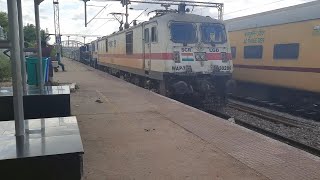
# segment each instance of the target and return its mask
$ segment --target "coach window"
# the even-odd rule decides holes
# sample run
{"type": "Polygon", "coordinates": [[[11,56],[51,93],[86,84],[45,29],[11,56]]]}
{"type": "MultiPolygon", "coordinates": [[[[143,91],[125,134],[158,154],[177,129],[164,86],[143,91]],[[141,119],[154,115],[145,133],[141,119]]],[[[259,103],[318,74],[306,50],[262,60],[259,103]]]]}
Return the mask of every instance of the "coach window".
{"type": "Polygon", "coordinates": [[[158,39],[157,34],[157,27],[152,27],[151,30],[151,42],[157,42],[158,39]]]}
{"type": "Polygon", "coordinates": [[[126,54],[133,54],[133,33],[132,31],[127,33],[126,34],[126,54]]]}
{"type": "Polygon", "coordinates": [[[146,28],[144,31],[144,39],[145,43],[149,43],[149,28],[146,28]]]}
{"type": "Polygon", "coordinates": [[[105,49],[107,53],[108,51],[108,39],[106,39],[105,44],[105,49]]]}
{"type": "Polygon", "coordinates": [[[236,47],[231,47],[232,60],[233,59],[237,58],[236,57],[236,47]]]}
{"type": "Polygon", "coordinates": [[[299,55],[299,43],[292,43],[288,44],[275,44],[274,47],[273,58],[276,60],[287,59],[287,60],[291,59],[293,60],[298,59],[299,55]]]}
{"type": "Polygon", "coordinates": [[[256,45],[254,46],[245,46],[244,49],[244,58],[247,59],[261,59],[263,54],[263,46],[261,45],[256,45]]]}

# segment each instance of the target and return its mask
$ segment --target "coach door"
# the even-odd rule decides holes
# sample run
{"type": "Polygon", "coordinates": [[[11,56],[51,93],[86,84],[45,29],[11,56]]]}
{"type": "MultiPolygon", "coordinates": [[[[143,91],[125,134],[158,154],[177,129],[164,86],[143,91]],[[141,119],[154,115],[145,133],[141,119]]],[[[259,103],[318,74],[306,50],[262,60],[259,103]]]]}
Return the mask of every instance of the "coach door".
{"type": "Polygon", "coordinates": [[[144,61],[144,66],[146,71],[150,71],[151,69],[151,48],[150,33],[150,29],[148,26],[144,28],[144,47],[145,49],[144,54],[145,52],[144,57],[145,57],[144,59],[145,63],[144,61]]]}

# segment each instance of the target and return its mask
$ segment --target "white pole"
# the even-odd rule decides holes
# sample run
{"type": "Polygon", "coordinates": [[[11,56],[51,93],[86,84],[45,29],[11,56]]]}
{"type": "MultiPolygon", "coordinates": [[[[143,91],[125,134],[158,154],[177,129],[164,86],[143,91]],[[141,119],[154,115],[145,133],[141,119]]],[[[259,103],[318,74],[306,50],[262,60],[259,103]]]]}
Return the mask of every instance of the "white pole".
{"type": "Polygon", "coordinates": [[[23,97],[22,79],[21,74],[20,48],[19,37],[19,29],[17,4],[17,0],[7,0],[8,11],[9,27],[9,37],[11,44],[10,52],[11,56],[12,76],[13,96],[14,112],[15,126],[16,136],[24,136],[25,134],[24,120],[23,97]]]}

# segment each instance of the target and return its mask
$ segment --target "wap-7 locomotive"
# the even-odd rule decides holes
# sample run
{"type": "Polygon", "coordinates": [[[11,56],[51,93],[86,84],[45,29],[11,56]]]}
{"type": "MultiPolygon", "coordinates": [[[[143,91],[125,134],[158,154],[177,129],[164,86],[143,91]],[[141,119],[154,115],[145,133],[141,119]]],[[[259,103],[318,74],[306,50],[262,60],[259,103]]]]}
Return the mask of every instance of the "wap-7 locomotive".
{"type": "Polygon", "coordinates": [[[228,39],[227,31],[223,22],[209,17],[186,13],[185,9],[177,11],[172,11],[164,13],[159,13],[148,21],[133,26],[129,28],[112,34],[91,42],[90,47],[92,52],[90,64],[97,68],[141,86],[158,91],[161,94],[166,96],[192,100],[194,104],[202,104],[206,109],[219,108],[225,104],[226,86],[227,82],[231,77],[233,66],[231,58],[231,52],[228,39]]]}

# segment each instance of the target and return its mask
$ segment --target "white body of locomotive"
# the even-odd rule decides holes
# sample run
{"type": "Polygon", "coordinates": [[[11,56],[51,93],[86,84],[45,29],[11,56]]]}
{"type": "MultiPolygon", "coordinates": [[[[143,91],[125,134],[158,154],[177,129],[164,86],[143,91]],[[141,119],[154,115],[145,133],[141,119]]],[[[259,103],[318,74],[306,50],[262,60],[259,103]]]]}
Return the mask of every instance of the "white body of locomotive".
{"type": "Polygon", "coordinates": [[[168,13],[163,15],[152,18],[150,20],[101,38],[91,43],[93,52],[92,61],[98,67],[109,72],[140,84],[150,83],[158,89],[161,94],[177,94],[185,96],[195,95],[201,97],[200,99],[216,96],[224,96],[226,83],[230,78],[233,70],[233,66],[231,58],[231,51],[228,38],[227,31],[222,21],[217,20],[207,17],[192,14],[180,13],[168,13]]]}

